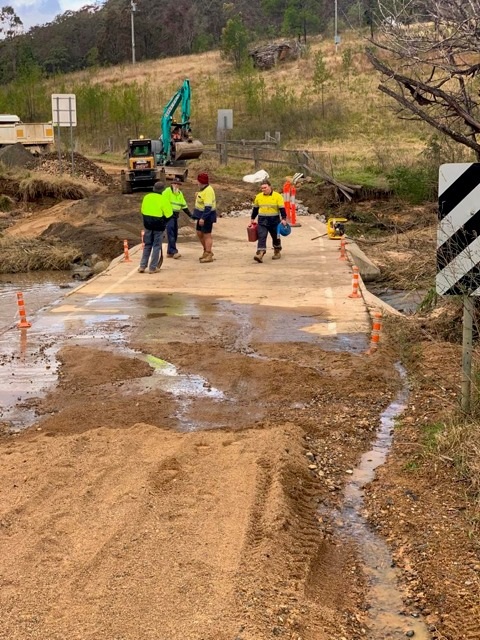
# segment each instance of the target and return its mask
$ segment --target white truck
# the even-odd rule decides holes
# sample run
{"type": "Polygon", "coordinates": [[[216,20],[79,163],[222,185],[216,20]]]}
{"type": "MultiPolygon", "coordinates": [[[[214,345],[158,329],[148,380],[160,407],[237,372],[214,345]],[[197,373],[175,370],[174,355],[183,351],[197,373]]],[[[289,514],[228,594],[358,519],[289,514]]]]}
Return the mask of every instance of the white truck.
{"type": "Polygon", "coordinates": [[[0,114],[0,148],[18,143],[21,144],[33,154],[38,154],[47,152],[54,143],[54,128],[52,123],[23,123],[18,116],[7,114],[0,114]]]}

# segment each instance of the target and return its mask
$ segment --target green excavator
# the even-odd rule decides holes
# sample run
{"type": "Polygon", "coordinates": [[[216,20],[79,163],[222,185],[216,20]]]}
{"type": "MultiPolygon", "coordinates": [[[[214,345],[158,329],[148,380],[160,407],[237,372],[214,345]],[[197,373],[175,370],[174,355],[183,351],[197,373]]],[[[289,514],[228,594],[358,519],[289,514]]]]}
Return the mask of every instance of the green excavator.
{"type": "Polygon", "coordinates": [[[161,132],[159,139],[154,139],[141,137],[137,139],[129,139],[127,145],[127,169],[121,171],[121,181],[122,193],[131,193],[135,190],[150,190],[156,181],[179,178],[183,181],[187,179],[188,171],[186,164],[187,160],[199,158],[203,151],[203,145],[200,141],[193,138],[190,122],[191,89],[189,80],[185,79],[181,87],[172,97],[163,110],[160,126],[161,132]],[[174,114],[181,104],[181,118],[179,122],[174,119],[174,114]]]}

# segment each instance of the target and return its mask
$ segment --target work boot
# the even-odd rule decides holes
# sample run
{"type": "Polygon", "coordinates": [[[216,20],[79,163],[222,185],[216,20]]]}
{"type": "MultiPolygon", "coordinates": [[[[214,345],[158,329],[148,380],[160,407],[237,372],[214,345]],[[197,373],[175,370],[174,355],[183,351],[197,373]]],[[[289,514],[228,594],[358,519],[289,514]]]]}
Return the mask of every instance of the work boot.
{"type": "Polygon", "coordinates": [[[267,251],[262,250],[258,250],[260,251],[257,251],[254,257],[254,260],[259,263],[261,263],[263,262],[263,258],[266,252],[267,251]]]}
{"type": "Polygon", "coordinates": [[[203,257],[199,259],[200,263],[209,263],[214,261],[213,254],[212,252],[205,252],[206,255],[203,257]]]}
{"type": "Polygon", "coordinates": [[[199,261],[202,261],[208,254],[208,252],[204,250],[202,255],[199,259],[199,261]]]}
{"type": "Polygon", "coordinates": [[[281,249],[275,248],[274,251],[274,253],[272,257],[272,260],[279,260],[281,257],[281,249]]]}

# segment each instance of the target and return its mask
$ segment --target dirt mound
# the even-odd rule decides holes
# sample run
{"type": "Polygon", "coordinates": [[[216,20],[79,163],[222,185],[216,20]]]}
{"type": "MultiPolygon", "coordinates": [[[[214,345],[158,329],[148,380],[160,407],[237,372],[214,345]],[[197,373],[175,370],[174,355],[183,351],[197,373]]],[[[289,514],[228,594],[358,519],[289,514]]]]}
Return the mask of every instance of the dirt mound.
{"type": "MultiPolygon", "coordinates": [[[[114,183],[113,178],[100,167],[81,154],[74,152],[73,156],[74,174],[76,176],[107,187],[112,187],[114,183]]],[[[37,160],[36,169],[51,175],[59,175],[62,173],[70,173],[72,161],[71,154],[62,153],[59,160],[58,153],[53,152],[44,155],[37,160]]]]}
{"type": "MultiPolygon", "coordinates": [[[[106,260],[110,260],[122,254],[123,249],[123,238],[119,235],[118,231],[107,225],[102,226],[101,222],[95,225],[88,225],[81,227],[76,227],[68,223],[63,222],[51,224],[41,235],[40,238],[53,239],[59,239],[69,245],[73,246],[79,250],[84,258],[90,255],[95,254],[106,260]]],[[[132,238],[129,245],[133,244],[132,238]]]]}
{"type": "Polygon", "coordinates": [[[0,162],[9,167],[29,167],[35,165],[35,160],[28,150],[20,143],[15,143],[17,144],[7,146],[1,149],[0,150],[0,162]]]}

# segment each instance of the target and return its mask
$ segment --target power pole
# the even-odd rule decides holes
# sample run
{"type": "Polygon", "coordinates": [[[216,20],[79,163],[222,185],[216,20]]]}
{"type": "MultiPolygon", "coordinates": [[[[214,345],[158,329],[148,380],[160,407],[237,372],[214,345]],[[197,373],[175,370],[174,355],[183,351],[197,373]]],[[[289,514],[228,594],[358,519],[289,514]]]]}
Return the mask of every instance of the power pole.
{"type": "Polygon", "coordinates": [[[335,52],[337,52],[339,42],[338,33],[338,13],[337,0],[335,0],[335,4],[334,25],[334,36],[335,52]]]}
{"type": "Polygon", "coordinates": [[[135,47],[135,40],[134,19],[134,13],[136,10],[136,4],[134,0],[131,0],[131,33],[132,55],[132,64],[136,64],[135,47]]]}

